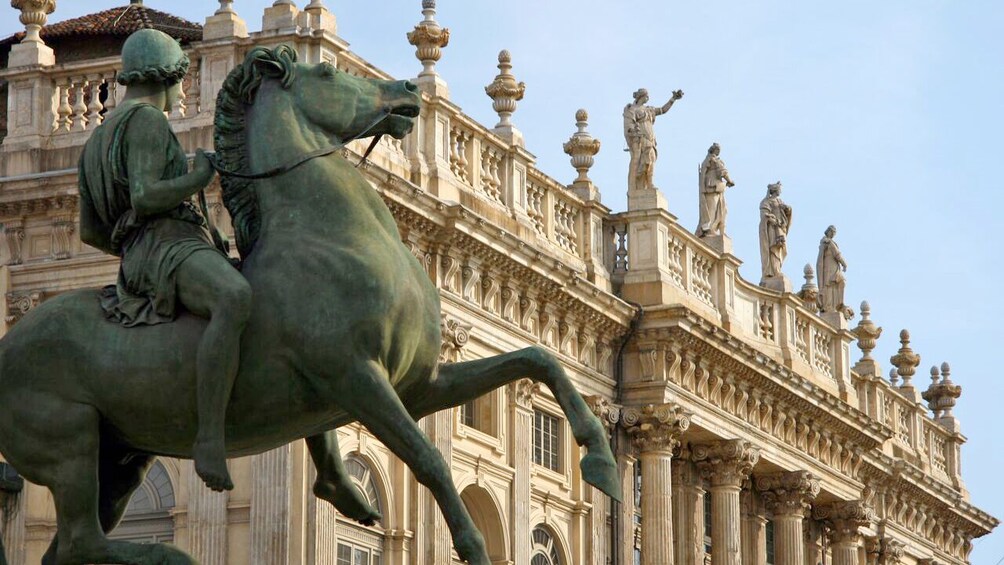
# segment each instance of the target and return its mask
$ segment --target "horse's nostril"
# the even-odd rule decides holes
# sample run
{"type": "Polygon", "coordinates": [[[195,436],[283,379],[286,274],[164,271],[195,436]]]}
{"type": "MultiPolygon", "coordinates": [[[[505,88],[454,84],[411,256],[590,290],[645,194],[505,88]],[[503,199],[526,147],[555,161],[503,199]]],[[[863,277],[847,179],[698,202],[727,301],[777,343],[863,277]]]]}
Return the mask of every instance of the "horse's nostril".
{"type": "Polygon", "coordinates": [[[418,91],[418,86],[413,83],[409,81],[404,81],[404,85],[406,90],[413,93],[418,91]]]}

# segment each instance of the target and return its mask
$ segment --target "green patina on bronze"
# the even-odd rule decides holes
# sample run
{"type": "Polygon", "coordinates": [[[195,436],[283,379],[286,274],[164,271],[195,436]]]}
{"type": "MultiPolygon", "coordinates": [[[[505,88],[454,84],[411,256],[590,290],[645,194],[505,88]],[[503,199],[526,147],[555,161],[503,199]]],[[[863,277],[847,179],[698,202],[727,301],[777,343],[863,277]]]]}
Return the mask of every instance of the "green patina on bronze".
{"type": "MultiPolygon", "coordinates": [[[[461,404],[523,377],[548,385],[567,416],[575,440],[588,449],[581,462],[583,479],[619,500],[616,467],[605,432],[553,355],[538,347],[465,363],[438,364],[441,336],[439,294],[423,268],[403,244],[389,209],[356,168],[336,152],[266,179],[251,181],[223,177],[224,201],[234,220],[243,265],[240,274],[252,293],[246,325],[239,342],[240,362],[225,414],[226,455],[251,456],[304,437],[318,472],[314,492],[349,517],[368,524],[380,518],[346,475],[334,429],[358,420],[411,468],[419,482],[431,490],[443,512],[461,558],[471,564],[490,565],[484,543],[451,481],[449,467],[415,422],[423,416],[461,404]]],[[[25,478],[52,490],[60,527],[44,562],[65,565],[108,563],[192,565],[193,559],[170,545],[113,542],[106,539],[156,456],[191,458],[200,428],[198,352],[210,322],[181,308],[173,322],[131,327],[107,321],[98,289],[62,293],[31,311],[0,341],[0,451],[25,478]]],[[[243,172],[272,171],[313,152],[361,135],[407,136],[419,111],[420,99],[412,83],[352,77],[327,64],[297,63],[294,50],[281,46],[272,50],[255,48],[228,78],[218,98],[215,142],[221,169],[243,172]]],[[[205,172],[209,160],[200,155],[195,171],[150,187],[178,196],[169,210],[195,191],[205,172]]],[[[119,106],[108,119],[129,110],[119,106]]],[[[211,257],[214,250],[191,255],[211,257]]]]}

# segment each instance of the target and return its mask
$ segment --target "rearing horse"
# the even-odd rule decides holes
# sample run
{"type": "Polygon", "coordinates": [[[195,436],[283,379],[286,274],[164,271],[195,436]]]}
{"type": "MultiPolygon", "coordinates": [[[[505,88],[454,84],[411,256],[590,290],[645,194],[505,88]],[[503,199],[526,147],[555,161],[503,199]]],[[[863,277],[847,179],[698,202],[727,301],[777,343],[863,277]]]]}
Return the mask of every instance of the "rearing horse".
{"type": "MultiPolygon", "coordinates": [[[[253,290],[253,311],[242,339],[240,368],[227,414],[226,439],[229,456],[254,455],[304,437],[319,474],[313,492],[358,522],[371,523],[379,517],[347,477],[339,452],[335,428],[358,420],[410,467],[417,480],[432,492],[446,519],[459,557],[473,565],[490,565],[483,541],[453,484],[447,463],[415,422],[418,418],[468,401],[525,376],[549,386],[566,415],[576,442],[589,450],[580,463],[584,479],[612,497],[620,498],[615,463],[602,425],[590,411],[554,356],[538,347],[476,361],[438,365],[441,340],[439,296],[423,268],[401,242],[396,224],[386,205],[358,171],[337,152],[304,161],[304,157],[357,137],[384,133],[401,139],[411,131],[421,103],[413,83],[352,77],[328,64],[297,64],[294,50],[283,45],[273,50],[255,47],[228,77],[218,97],[215,141],[221,167],[234,172],[278,171],[267,178],[251,181],[232,176],[222,177],[224,201],[232,217],[246,277],[253,290]]],[[[183,312],[175,323],[129,328],[104,320],[96,289],[61,294],[28,313],[0,342],[0,451],[25,478],[52,490],[59,530],[42,563],[64,565],[95,563],[145,565],[193,565],[190,557],[168,544],[141,545],[107,539],[156,456],[189,458],[196,430],[195,352],[205,321],[183,312]]]]}

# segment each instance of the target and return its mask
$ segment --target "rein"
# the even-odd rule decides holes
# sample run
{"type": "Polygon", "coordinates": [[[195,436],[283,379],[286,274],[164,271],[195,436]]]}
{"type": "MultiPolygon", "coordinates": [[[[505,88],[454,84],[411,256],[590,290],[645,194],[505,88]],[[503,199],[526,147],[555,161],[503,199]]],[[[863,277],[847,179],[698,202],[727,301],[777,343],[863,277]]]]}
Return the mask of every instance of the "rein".
{"type": "MultiPolygon", "coordinates": [[[[346,139],[340,143],[318,149],[305,154],[287,163],[266,171],[255,173],[244,173],[225,169],[218,161],[216,153],[206,153],[211,165],[221,176],[225,176],[248,180],[257,180],[275,177],[290,171],[316,158],[327,156],[343,148],[349,143],[363,137],[392,114],[390,107],[385,107],[373,122],[357,134],[346,139]]],[[[382,137],[382,133],[374,137],[356,167],[365,162],[382,137]]]]}

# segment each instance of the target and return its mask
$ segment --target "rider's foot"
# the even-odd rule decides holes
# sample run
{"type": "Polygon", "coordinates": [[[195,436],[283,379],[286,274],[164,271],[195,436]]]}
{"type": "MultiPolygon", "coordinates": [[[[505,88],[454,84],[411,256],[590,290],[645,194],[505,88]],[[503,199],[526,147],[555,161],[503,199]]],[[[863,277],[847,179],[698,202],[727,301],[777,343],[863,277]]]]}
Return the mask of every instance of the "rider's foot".
{"type": "Polygon", "coordinates": [[[223,441],[197,441],[193,447],[193,457],[197,474],[211,490],[216,491],[232,490],[234,487],[226,463],[226,453],[223,441]]]}
{"type": "Polygon", "coordinates": [[[339,482],[335,482],[318,478],[313,488],[315,496],[332,504],[341,514],[362,524],[368,526],[374,525],[382,519],[382,515],[368,503],[364,495],[355,484],[347,480],[339,482]]]}

